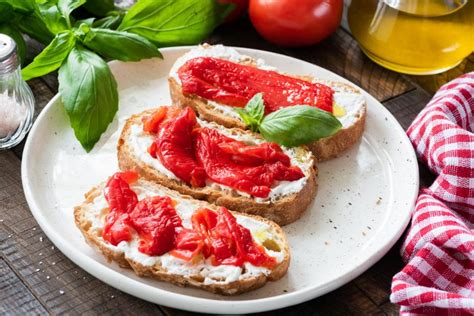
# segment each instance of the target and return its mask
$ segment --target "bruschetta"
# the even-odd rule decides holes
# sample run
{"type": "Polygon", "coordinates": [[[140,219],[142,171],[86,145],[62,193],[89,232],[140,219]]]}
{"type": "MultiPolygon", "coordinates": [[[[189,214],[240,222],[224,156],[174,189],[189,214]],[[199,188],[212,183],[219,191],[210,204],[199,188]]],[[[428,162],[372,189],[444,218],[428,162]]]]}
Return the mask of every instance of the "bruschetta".
{"type": "Polygon", "coordinates": [[[265,110],[267,114],[284,106],[299,105],[313,105],[332,113],[342,123],[342,128],[333,135],[307,144],[320,162],[335,157],[358,142],[363,134],[367,110],[365,98],[359,90],[345,83],[332,81],[325,81],[305,75],[287,75],[270,66],[263,59],[256,59],[239,53],[236,49],[219,45],[212,46],[205,44],[192,49],[176,60],[169,74],[169,80],[170,92],[173,103],[180,106],[193,108],[202,119],[215,122],[230,128],[247,128],[239,115],[234,109],[238,107],[243,107],[256,93],[263,92],[265,101],[265,110]]]}
{"type": "Polygon", "coordinates": [[[184,194],[237,211],[261,216],[276,222],[280,225],[288,224],[298,219],[312,201],[316,194],[317,184],[316,177],[317,173],[316,160],[310,151],[303,147],[285,148],[273,143],[265,142],[259,134],[237,129],[230,129],[216,123],[198,119],[191,108],[169,107],[163,106],[134,115],[127,120],[118,142],[118,155],[119,167],[123,170],[135,170],[143,177],[184,194]]]}
{"type": "Polygon", "coordinates": [[[230,212],[226,209],[182,195],[158,184],[146,181],[133,172],[118,172],[85,194],[85,201],[74,209],[75,222],[89,244],[100,251],[110,261],[114,261],[121,267],[133,269],[137,275],[173,283],[180,286],[190,286],[225,295],[231,295],[249,291],[261,287],[268,281],[276,281],[286,274],[290,260],[288,244],[284,233],[280,227],[273,222],[258,216],[230,212]]]}

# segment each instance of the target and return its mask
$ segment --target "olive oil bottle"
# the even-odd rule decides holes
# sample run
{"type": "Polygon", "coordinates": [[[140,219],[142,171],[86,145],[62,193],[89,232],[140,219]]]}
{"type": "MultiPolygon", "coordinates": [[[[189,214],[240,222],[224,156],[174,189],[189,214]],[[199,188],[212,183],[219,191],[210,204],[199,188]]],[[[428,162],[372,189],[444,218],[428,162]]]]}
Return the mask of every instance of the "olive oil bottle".
{"type": "Polygon", "coordinates": [[[474,50],[474,7],[473,0],[352,0],[348,12],[348,20],[351,31],[366,55],[376,62],[385,67],[399,72],[411,74],[433,74],[442,72],[456,66],[474,50]]]}

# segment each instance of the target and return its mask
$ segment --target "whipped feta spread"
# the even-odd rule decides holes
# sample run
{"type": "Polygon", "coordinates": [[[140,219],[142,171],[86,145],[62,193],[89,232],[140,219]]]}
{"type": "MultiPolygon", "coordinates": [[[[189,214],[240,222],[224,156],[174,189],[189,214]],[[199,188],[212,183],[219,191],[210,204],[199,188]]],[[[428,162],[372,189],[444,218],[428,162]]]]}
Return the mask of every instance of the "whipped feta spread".
{"type": "MultiPolygon", "coordinates": [[[[310,152],[301,148],[286,148],[282,146],[284,153],[290,157],[291,165],[298,166],[306,176],[294,181],[276,181],[267,198],[254,198],[257,203],[266,203],[273,202],[282,197],[301,191],[305,185],[311,173],[311,169],[313,164],[313,158],[310,152]]],[[[151,167],[156,169],[170,178],[176,180],[180,180],[175,175],[162,164],[160,160],[152,157],[147,150],[154,140],[154,136],[144,132],[142,124],[135,124],[130,127],[130,132],[127,137],[126,141],[129,145],[133,155],[151,167]]],[[[243,142],[251,144],[258,144],[264,142],[264,140],[255,136],[256,135],[238,133],[215,123],[205,121],[198,119],[200,126],[216,129],[224,135],[243,142]]],[[[214,182],[208,179],[206,185],[212,188],[230,193],[236,195],[246,197],[252,197],[248,193],[240,191],[225,185],[214,182]]]]}
{"type": "MultiPolygon", "coordinates": [[[[138,235],[134,234],[131,241],[122,241],[116,247],[102,239],[101,234],[104,224],[105,215],[108,209],[108,205],[102,192],[94,198],[92,203],[84,214],[87,220],[91,222],[90,230],[96,233],[99,239],[111,250],[123,252],[125,257],[139,263],[144,266],[153,266],[158,265],[170,273],[186,276],[201,276],[204,280],[204,284],[224,284],[246,279],[250,277],[263,274],[268,275],[271,271],[267,268],[255,266],[247,262],[241,267],[227,265],[213,266],[208,258],[198,263],[191,263],[167,254],[160,256],[152,256],[142,253],[138,250],[138,244],[139,240],[138,235]]],[[[185,199],[168,191],[164,191],[141,180],[131,185],[131,189],[137,193],[139,201],[148,196],[164,195],[168,196],[177,202],[175,207],[182,220],[183,226],[187,228],[192,228],[190,219],[195,210],[202,206],[202,204],[185,199]]],[[[281,245],[279,238],[267,223],[258,221],[252,218],[240,215],[236,215],[237,222],[250,230],[255,242],[261,245],[266,239],[271,239],[281,245]]],[[[283,261],[285,254],[281,251],[274,251],[264,248],[267,254],[275,258],[278,263],[283,261]]]]}
{"type": "MultiPolygon", "coordinates": [[[[334,91],[334,104],[343,109],[343,114],[336,116],[345,128],[349,127],[354,124],[364,111],[365,99],[363,95],[358,91],[353,91],[344,86],[318,80],[312,82],[318,82],[329,85],[334,91]]],[[[240,63],[254,60],[249,56],[241,54],[233,48],[220,45],[210,45],[204,44],[193,49],[177,59],[170,72],[169,76],[181,84],[178,74],[179,68],[191,59],[199,57],[211,57],[228,60],[232,62],[240,63]]],[[[240,119],[240,117],[233,107],[208,100],[208,105],[222,114],[233,118],[240,119]]],[[[262,59],[260,58],[253,61],[257,68],[266,70],[279,71],[274,67],[269,65],[262,59]]]]}

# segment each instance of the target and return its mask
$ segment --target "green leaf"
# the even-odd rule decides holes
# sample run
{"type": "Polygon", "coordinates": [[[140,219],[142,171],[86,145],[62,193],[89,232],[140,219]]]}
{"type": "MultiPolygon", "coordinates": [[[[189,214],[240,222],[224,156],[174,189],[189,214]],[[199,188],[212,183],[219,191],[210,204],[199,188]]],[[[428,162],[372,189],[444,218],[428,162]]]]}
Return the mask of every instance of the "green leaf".
{"type": "Polygon", "coordinates": [[[20,13],[25,14],[33,12],[35,5],[35,1],[33,0],[0,0],[0,4],[9,4],[15,11],[20,13]]]}
{"type": "Polygon", "coordinates": [[[84,4],[87,0],[58,0],[58,4],[57,5],[60,12],[65,19],[69,28],[71,28],[70,14],[73,11],[84,4]]]}
{"type": "Polygon", "coordinates": [[[116,29],[120,24],[123,18],[124,14],[117,11],[113,11],[114,14],[95,21],[93,24],[93,27],[99,28],[116,29]]]}
{"type": "Polygon", "coordinates": [[[21,34],[16,28],[11,25],[7,24],[0,24],[0,33],[6,34],[13,38],[13,39],[16,43],[21,62],[23,62],[25,58],[26,52],[26,45],[24,40],[21,34]]]}
{"type": "Polygon", "coordinates": [[[108,126],[113,119],[118,109],[118,99],[117,84],[106,62],[96,54],[80,46],[76,46],[69,55],[66,62],[62,65],[59,71],[59,89],[65,109],[69,117],[71,125],[74,130],[76,138],[78,139],[84,149],[88,152],[92,149],[108,126]]]}
{"type": "Polygon", "coordinates": [[[41,18],[35,14],[23,17],[17,25],[22,32],[27,34],[31,37],[46,45],[53,39],[54,35],[49,29],[41,18]]]}
{"type": "Polygon", "coordinates": [[[49,73],[59,68],[68,55],[74,47],[75,43],[75,39],[74,34],[70,31],[57,34],[52,42],[38,55],[34,59],[27,67],[22,70],[22,75],[25,81],[32,78],[39,77],[49,73]]]}
{"type": "Polygon", "coordinates": [[[258,128],[262,121],[264,115],[264,111],[265,107],[264,108],[263,93],[257,93],[252,98],[246,105],[244,109],[238,108],[233,108],[240,116],[244,122],[252,131],[257,132],[258,128]]]}
{"type": "Polygon", "coordinates": [[[256,120],[258,124],[260,124],[263,118],[264,114],[265,106],[264,107],[263,93],[257,93],[252,98],[246,105],[245,110],[250,114],[252,118],[256,120]]]}
{"type": "Polygon", "coordinates": [[[215,0],[140,0],[130,8],[117,30],[132,32],[143,36],[156,44],[160,47],[165,46],[195,44],[206,38],[221,21],[221,17],[217,13],[217,6],[215,0]]]}
{"type": "Polygon", "coordinates": [[[266,140],[278,143],[288,147],[292,147],[310,143],[316,140],[330,136],[337,132],[342,126],[339,120],[330,113],[311,106],[304,105],[287,107],[271,113],[265,117],[259,127],[259,131],[266,140]]]}
{"type": "Polygon", "coordinates": [[[247,127],[249,127],[253,132],[257,132],[258,130],[258,123],[253,119],[251,115],[249,115],[245,109],[239,108],[234,108],[234,109],[239,115],[247,127]]]}
{"type": "Polygon", "coordinates": [[[91,28],[87,34],[83,41],[84,45],[98,53],[104,57],[124,61],[137,61],[143,59],[155,57],[162,57],[156,46],[146,39],[136,34],[105,29],[97,28],[91,28]]]}
{"type": "Polygon", "coordinates": [[[74,27],[80,27],[81,24],[84,24],[88,26],[88,27],[92,27],[94,23],[95,19],[94,17],[90,18],[80,20],[76,20],[74,24],[74,27]]]}
{"type": "Polygon", "coordinates": [[[8,3],[4,3],[0,2],[0,23],[10,23],[15,17],[15,13],[13,7],[8,3]]]}
{"type": "Polygon", "coordinates": [[[115,9],[114,0],[87,0],[87,1],[84,6],[87,10],[97,16],[106,16],[110,11],[114,11],[115,9]]]}
{"type": "Polygon", "coordinates": [[[38,3],[36,14],[45,24],[51,33],[56,34],[70,29],[70,26],[64,16],[60,12],[58,7],[54,1],[47,1],[43,3],[38,3]]]}

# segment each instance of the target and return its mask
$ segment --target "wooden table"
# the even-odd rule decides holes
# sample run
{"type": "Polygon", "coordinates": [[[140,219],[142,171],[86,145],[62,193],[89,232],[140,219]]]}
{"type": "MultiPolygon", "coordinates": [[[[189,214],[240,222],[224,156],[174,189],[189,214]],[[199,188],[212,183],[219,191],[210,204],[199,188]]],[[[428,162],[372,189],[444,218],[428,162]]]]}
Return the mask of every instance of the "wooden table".
{"type": "MultiPolygon", "coordinates": [[[[146,302],[121,292],[99,281],[78,267],[57,250],[41,230],[29,211],[22,189],[20,171],[22,149],[21,145],[12,150],[0,153],[0,314],[83,314],[149,314],[186,315],[191,314],[146,302]]],[[[401,75],[378,66],[364,56],[349,32],[341,28],[336,33],[319,45],[310,48],[286,49],[268,44],[258,36],[246,19],[236,24],[219,28],[207,41],[213,44],[218,43],[268,50],[302,59],[326,68],[350,80],[369,92],[387,107],[405,129],[425,105],[439,86],[460,74],[474,70],[474,59],[472,55],[456,68],[442,75],[417,77],[401,75]]],[[[391,277],[403,267],[399,253],[399,242],[389,253],[370,269],[350,283],[328,294],[305,303],[274,312],[264,313],[269,315],[330,314],[338,315],[359,314],[363,315],[380,314],[398,315],[398,307],[389,302],[391,277]]],[[[36,98],[38,114],[58,90],[55,75],[29,81],[36,98]]],[[[421,185],[429,185],[434,177],[421,165],[421,185]]],[[[35,44],[29,45],[34,54],[35,44]]]]}

